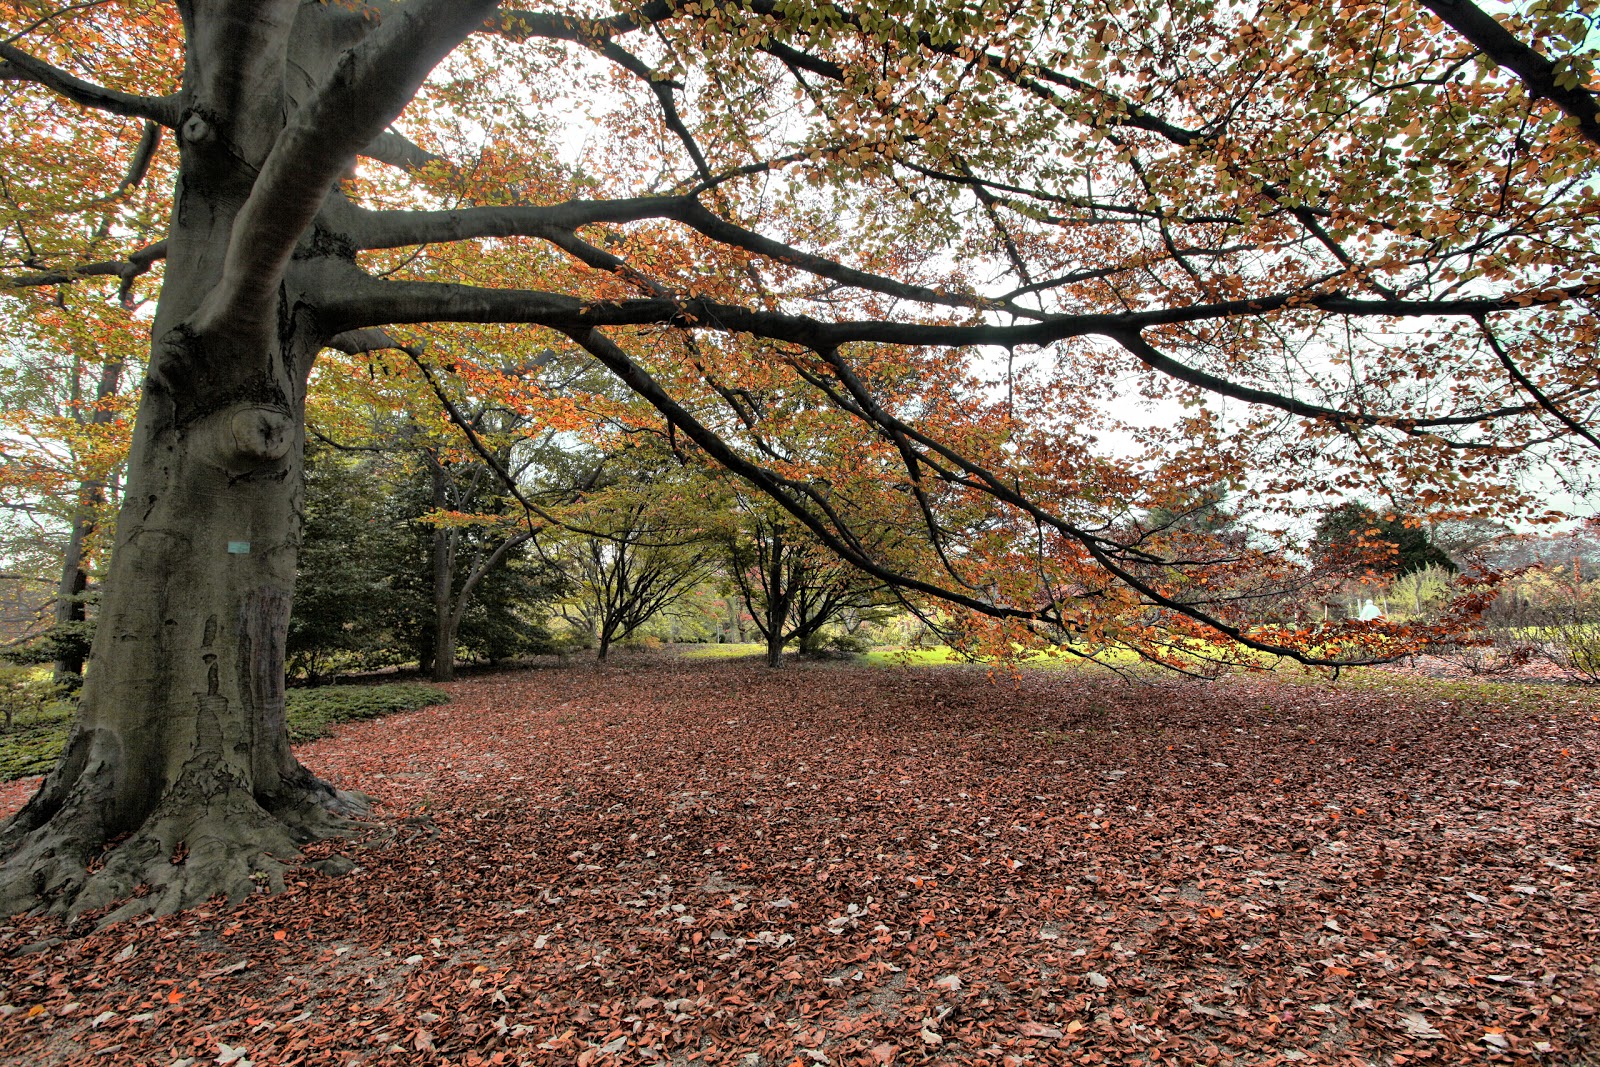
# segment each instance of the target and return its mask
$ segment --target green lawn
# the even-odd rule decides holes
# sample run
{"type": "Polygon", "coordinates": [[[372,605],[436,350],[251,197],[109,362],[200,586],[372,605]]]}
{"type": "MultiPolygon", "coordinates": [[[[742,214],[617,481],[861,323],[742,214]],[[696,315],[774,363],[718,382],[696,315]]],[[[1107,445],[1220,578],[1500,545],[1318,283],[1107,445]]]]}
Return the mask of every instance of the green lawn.
{"type": "MultiPolygon", "coordinates": [[[[1495,712],[1512,711],[1535,712],[1582,709],[1585,714],[1600,710],[1600,687],[1540,684],[1495,678],[1437,679],[1401,674],[1375,667],[1345,669],[1334,680],[1326,671],[1302,667],[1294,662],[1267,655],[1248,653],[1273,675],[1290,684],[1374,691],[1390,695],[1404,693],[1420,699],[1449,700],[1495,712]]],[[[877,648],[857,658],[855,663],[886,667],[976,666],[946,646],[911,649],[877,648]]],[[[1129,650],[1102,652],[1096,662],[1109,666],[1161,672],[1161,668],[1147,665],[1129,650]]],[[[1072,656],[1034,658],[1019,665],[1027,669],[1062,670],[1085,667],[1087,662],[1072,656]]],[[[758,645],[707,646],[706,652],[686,653],[707,658],[729,658],[762,653],[765,647],[758,645]]]]}
{"type": "Polygon", "coordinates": [[[765,655],[766,649],[765,645],[760,643],[726,643],[696,645],[686,649],[680,654],[685,658],[707,660],[723,660],[765,655]]]}
{"type": "Polygon", "coordinates": [[[857,662],[878,666],[923,666],[968,665],[972,662],[964,659],[946,646],[941,645],[928,648],[877,648],[859,657],[857,662]]]}
{"type": "MultiPolygon", "coordinates": [[[[971,666],[975,664],[947,646],[940,645],[927,648],[877,648],[853,659],[858,664],[877,666],[971,666]]],[[[680,653],[687,659],[722,660],[761,656],[765,654],[765,645],[758,643],[728,643],[691,646],[680,653]]],[[[1060,669],[1080,666],[1085,661],[1070,655],[1037,657],[1024,661],[1021,665],[1029,668],[1060,669]]],[[[1130,651],[1117,650],[1100,653],[1097,662],[1117,667],[1136,666],[1142,661],[1130,651]]]]}
{"type": "MultiPolygon", "coordinates": [[[[876,649],[857,658],[858,663],[882,666],[956,666],[987,665],[968,660],[947,646],[940,645],[927,648],[901,649],[890,648],[876,649]]],[[[1069,654],[1055,655],[1040,655],[1021,661],[1018,665],[1025,668],[1058,670],[1076,668],[1087,664],[1083,658],[1069,654]]],[[[1118,667],[1131,667],[1140,665],[1142,661],[1131,651],[1124,649],[1103,650],[1094,660],[1103,665],[1118,667]]]]}
{"type": "MultiPolygon", "coordinates": [[[[287,704],[288,729],[292,740],[299,744],[323,736],[340,723],[362,720],[447,702],[449,696],[437,689],[423,684],[405,683],[373,686],[336,686],[289,690],[287,704]]],[[[72,723],[73,709],[64,701],[38,711],[18,712],[11,728],[0,732],[0,782],[47,772],[65,744],[72,723]]]]}
{"type": "Polygon", "coordinates": [[[1540,713],[1577,710],[1587,714],[1600,710],[1600,688],[1592,686],[1518,681],[1494,678],[1433,678],[1395,673],[1376,667],[1352,668],[1341,672],[1337,680],[1332,682],[1324,672],[1289,665],[1275,673],[1285,682],[1296,685],[1340,688],[1378,693],[1389,697],[1405,695],[1413,698],[1452,702],[1457,705],[1489,712],[1540,713]]]}

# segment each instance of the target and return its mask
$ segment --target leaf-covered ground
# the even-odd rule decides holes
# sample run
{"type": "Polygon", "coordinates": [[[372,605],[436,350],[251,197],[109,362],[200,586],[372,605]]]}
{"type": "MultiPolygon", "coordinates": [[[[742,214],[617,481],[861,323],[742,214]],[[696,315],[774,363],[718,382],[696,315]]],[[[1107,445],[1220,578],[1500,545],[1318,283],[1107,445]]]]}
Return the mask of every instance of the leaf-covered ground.
{"type": "Polygon", "coordinates": [[[349,726],[301,751],[320,773],[380,798],[384,825],[341,849],[360,865],[343,879],[309,875],[281,896],[78,936],[47,920],[0,925],[0,1056],[26,1064],[569,1064],[1546,1063],[1600,1062],[1599,701],[1572,687],[1526,687],[1512,707],[1411,682],[1333,687],[1266,680],[1136,685],[1081,672],[1032,672],[991,683],[981,671],[817,666],[771,672],[752,662],[683,662],[504,674],[452,685],[452,704],[349,726]]]}

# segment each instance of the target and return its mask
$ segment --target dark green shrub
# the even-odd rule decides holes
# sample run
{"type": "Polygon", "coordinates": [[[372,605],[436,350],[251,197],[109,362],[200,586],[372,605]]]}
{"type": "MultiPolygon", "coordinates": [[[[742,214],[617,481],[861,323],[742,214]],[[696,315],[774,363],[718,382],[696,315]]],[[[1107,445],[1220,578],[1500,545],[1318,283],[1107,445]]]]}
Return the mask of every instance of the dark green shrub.
{"type": "MultiPolygon", "coordinates": [[[[321,737],[341,723],[370,719],[447,702],[449,696],[431,686],[409,683],[368,686],[339,686],[290,690],[287,696],[287,720],[291,741],[298,744],[321,737]]],[[[0,782],[48,772],[67,741],[73,721],[73,709],[69,700],[40,698],[36,680],[23,683],[32,687],[24,709],[20,695],[0,739],[0,782]]],[[[5,680],[27,668],[0,668],[0,685],[7,700],[23,691],[5,680]]],[[[50,687],[47,675],[43,684],[50,687]]]]}
{"type": "Polygon", "coordinates": [[[325,736],[335,725],[374,718],[449,702],[448,696],[441,690],[413,682],[371,686],[334,686],[291,690],[288,695],[287,720],[291,742],[299,743],[325,736]]]}

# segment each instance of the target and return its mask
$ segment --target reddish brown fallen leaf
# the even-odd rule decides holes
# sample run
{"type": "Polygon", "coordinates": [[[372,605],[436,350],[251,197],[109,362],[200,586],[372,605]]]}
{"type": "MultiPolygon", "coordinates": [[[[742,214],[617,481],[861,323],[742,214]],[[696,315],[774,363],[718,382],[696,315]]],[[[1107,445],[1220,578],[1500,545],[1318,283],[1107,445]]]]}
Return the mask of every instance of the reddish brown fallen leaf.
{"type": "Polygon", "coordinates": [[[1600,830],[1588,791],[1600,771],[1599,694],[1564,689],[1560,712],[1483,712],[1367,681],[1347,688],[1263,679],[1130,686],[1084,672],[1033,672],[992,685],[981,672],[624,661],[607,670],[538,670],[481,676],[451,686],[455,704],[356,725],[299,752],[322,777],[376,796],[383,826],[358,841],[308,846],[309,855],[359,855],[359,870],[343,878],[292,879],[287,893],[95,932],[32,916],[0,923],[0,1003],[18,1006],[0,1027],[0,1062],[164,1064],[246,1046],[256,1064],[516,1063],[545,1067],[646,1061],[738,1067],[752,1054],[769,1064],[834,1065],[1056,1063],[1058,1039],[1106,1064],[1148,1059],[1154,1042],[1171,1063],[1306,1057],[1295,1062],[1481,1062],[1486,1055],[1579,1062],[1600,1008],[1600,977],[1592,973],[1593,915],[1600,911],[1600,830]],[[1327,804],[1367,816],[1329,822],[1327,804]]]}

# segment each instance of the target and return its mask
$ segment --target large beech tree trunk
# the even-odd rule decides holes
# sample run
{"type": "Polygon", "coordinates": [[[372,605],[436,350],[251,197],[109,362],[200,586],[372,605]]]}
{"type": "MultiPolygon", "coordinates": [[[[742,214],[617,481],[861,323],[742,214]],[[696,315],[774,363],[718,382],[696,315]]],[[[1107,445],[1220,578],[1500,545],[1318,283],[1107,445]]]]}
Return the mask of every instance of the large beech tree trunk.
{"type": "MultiPolygon", "coordinates": [[[[336,137],[376,137],[438,57],[403,40],[393,50],[404,59],[371,65],[372,77],[397,96],[364,116],[353,110],[327,145],[295,124],[285,71],[317,79],[372,30],[357,12],[291,0],[193,0],[183,7],[189,47],[183,89],[172,106],[181,160],[166,248],[166,266],[108,575],[75,726],[65,753],[30,802],[0,832],[0,912],[37,907],[74,914],[107,907],[145,885],[151,890],[110,911],[106,922],[142,911],[171,912],[222,893],[236,899],[263,885],[277,888],[300,843],[341,831],[365,803],[318,780],[291,754],[285,722],[284,651],[300,541],[305,387],[314,358],[331,336],[317,309],[332,289],[326,271],[348,263],[353,252],[310,224],[356,151],[336,137]]],[[[482,18],[483,2],[464,14],[430,3],[421,17],[458,22],[459,36],[482,18]]],[[[365,69],[358,65],[332,92],[358,88],[365,69]]],[[[404,16],[397,16],[391,38],[410,32],[404,16]]]]}
{"type": "Polygon", "coordinates": [[[166,391],[150,387],[142,404],[110,573],[77,721],[65,755],[40,790],[6,829],[3,843],[17,847],[0,888],[0,905],[11,911],[36,900],[68,902],[75,912],[107,905],[144,882],[158,891],[156,901],[130,901],[130,910],[186,908],[220,890],[235,898],[251,892],[256,877],[280,885],[281,861],[294,857],[297,845],[338,828],[333,816],[360,811],[360,799],[332,789],[305,770],[290,752],[284,718],[284,650],[299,541],[301,436],[297,405],[225,404],[180,426],[180,407],[166,391]],[[93,875],[87,868],[108,842],[126,833],[93,875]]]}
{"type": "Polygon", "coordinates": [[[296,845],[341,829],[343,817],[363,811],[363,801],[317,780],[291,754],[285,723],[284,650],[300,541],[304,383],[321,339],[306,327],[288,323],[269,348],[225,360],[162,320],[184,311],[184,296],[226,246],[228,217],[199,209],[204,191],[181,188],[173,233],[192,237],[192,254],[172,260],[155,331],[157,341],[137,418],[112,559],[76,723],[65,754],[36,794],[0,835],[0,848],[10,855],[0,879],[0,907],[9,912],[37,903],[76,913],[109,905],[142,884],[155,890],[112,914],[177,910],[220,892],[237,899],[261,884],[280,886],[283,863],[297,856],[296,845]]]}

